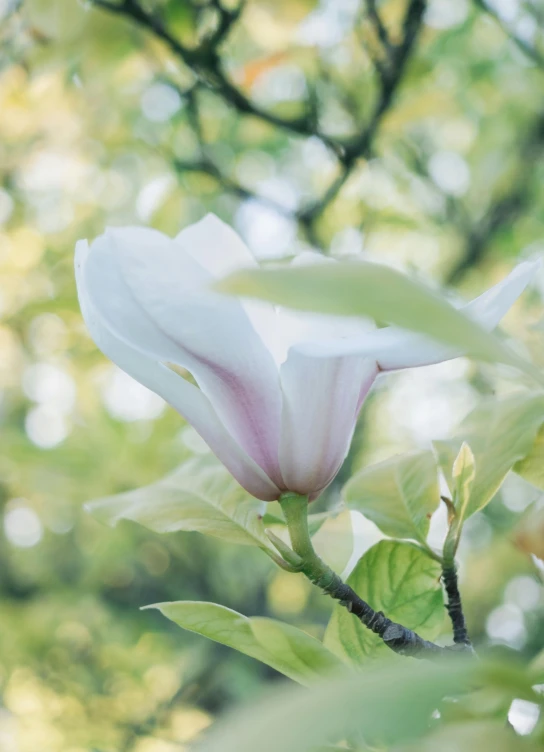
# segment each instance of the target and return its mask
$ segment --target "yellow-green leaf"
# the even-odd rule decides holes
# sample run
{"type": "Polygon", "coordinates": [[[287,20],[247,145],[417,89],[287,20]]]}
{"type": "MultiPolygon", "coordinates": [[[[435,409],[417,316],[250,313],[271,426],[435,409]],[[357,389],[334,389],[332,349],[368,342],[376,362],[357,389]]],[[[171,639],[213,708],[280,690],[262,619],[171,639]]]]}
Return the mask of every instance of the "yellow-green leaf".
{"type": "Polygon", "coordinates": [[[396,456],[383,462],[365,468],[353,476],[344,487],[344,497],[349,507],[360,512],[373,522],[389,537],[416,539],[424,543],[429,528],[430,518],[438,506],[440,499],[436,461],[431,451],[419,451],[396,456]]]}
{"type": "Polygon", "coordinates": [[[471,489],[474,481],[476,472],[474,455],[469,445],[464,441],[452,466],[453,496],[453,501],[456,511],[456,517],[459,522],[463,520],[469,505],[471,489]]]}
{"type": "Polygon", "coordinates": [[[131,520],[160,533],[179,531],[196,531],[235,543],[270,547],[262,521],[265,504],[251,497],[233,478],[213,455],[207,454],[189,459],[171,474],[151,485],[88,503],[85,508],[96,518],[114,527],[120,520],[131,520]]]}
{"type": "Polygon", "coordinates": [[[235,273],[217,284],[220,291],[269,301],[299,310],[341,315],[370,317],[426,335],[438,342],[453,346],[465,353],[487,361],[506,363],[523,369],[542,381],[541,375],[528,363],[515,354],[495,335],[485,330],[472,319],[454,307],[443,297],[419,282],[387,266],[360,261],[288,267],[277,269],[247,269],[235,273]]]}
{"type": "Polygon", "coordinates": [[[157,608],[167,617],[186,630],[200,634],[210,639],[233,648],[266,664],[296,681],[306,685],[341,668],[341,663],[337,657],[315,638],[288,624],[272,619],[257,617],[249,618],[235,611],[214,603],[184,601],[157,604],[146,608],[157,608]]]}
{"type": "Polygon", "coordinates": [[[464,512],[464,518],[468,517],[489,503],[500,487],[507,474],[518,461],[526,457],[532,450],[538,430],[544,423],[544,394],[523,392],[500,400],[493,398],[485,399],[466,417],[457,430],[454,438],[444,441],[435,441],[434,445],[441,468],[451,489],[456,488],[452,473],[452,468],[461,446],[465,441],[469,444],[474,457],[476,472],[470,492],[470,498],[464,512]]]}

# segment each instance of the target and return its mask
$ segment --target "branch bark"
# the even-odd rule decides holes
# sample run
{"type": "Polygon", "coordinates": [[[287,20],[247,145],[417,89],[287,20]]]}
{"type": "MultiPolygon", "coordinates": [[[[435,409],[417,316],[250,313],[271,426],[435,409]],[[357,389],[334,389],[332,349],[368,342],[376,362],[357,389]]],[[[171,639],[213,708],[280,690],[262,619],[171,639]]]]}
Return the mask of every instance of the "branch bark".
{"type": "Polygon", "coordinates": [[[280,501],[287,523],[293,551],[300,560],[297,569],[326,594],[336,600],[351,613],[360,620],[363,625],[379,636],[387,647],[399,655],[432,660],[454,652],[464,652],[472,649],[466,643],[460,642],[452,646],[443,647],[424,639],[414,631],[389,619],[382,612],[376,611],[320,559],[313,548],[307,524],[307,512],[308,502],[307,497],[294,494],[284,494],[280,501]]]}
{"type": "Polygon", "coordinates": [[[460,645],[464,645],[471,648],[471,642],[469,638],[464,615],[461,598],[458,586],[458,579],[455,564],[443,567],[442,578],[448,599],[446,604],[446,608],[450,617],[453,629],[453,639],[455,644],[460,645]]]}

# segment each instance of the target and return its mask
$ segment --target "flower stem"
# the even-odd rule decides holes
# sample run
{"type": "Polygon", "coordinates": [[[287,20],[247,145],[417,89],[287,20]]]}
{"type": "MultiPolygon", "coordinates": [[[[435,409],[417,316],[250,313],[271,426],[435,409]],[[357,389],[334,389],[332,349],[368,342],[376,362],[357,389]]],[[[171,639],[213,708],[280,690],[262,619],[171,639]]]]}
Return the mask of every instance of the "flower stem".
{"type": "Polygon", "coordinates": [[[423,639],[413,631],[389,619],[381,612],[377,612],[361,598],[318,556],[313,547],[308,528],[307,516],[308,512],[308,497],[286,492],[279,500],[286,520],[292,546],[294,553],[300,557],[301,562],[297,569],[301,572],[315,585],[342,605],[368,628],[380,637],[389,648],[398,654],[422,658],[435,658],[455,650],[465,650],[466,644],[460,644],[453,647],[442,647],[423,639]]]}

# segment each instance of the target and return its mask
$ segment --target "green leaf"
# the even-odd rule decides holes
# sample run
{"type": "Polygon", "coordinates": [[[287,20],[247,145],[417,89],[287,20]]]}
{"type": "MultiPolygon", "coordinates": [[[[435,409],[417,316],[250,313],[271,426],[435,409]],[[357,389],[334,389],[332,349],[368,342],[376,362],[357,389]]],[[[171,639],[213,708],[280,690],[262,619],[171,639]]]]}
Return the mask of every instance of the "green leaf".
{"type": "Polygon", "coordinates": [[[319,264],[271,269],[248,269],[237,272],[221,281],[217,286],[220,291],[269,301],[299,310],[341,315],[370,317],[426,335],[438,342],[455,347],[465,353],[487,361],[507,363],[530,373],[542,383],[542,376],[533,366],[516,355],[493,334],[488,332],[473,320],[451,305],[446,299],[417,281],[389,267],[362,261],[346,262],[332,264],[319,264]]]}
{"type": "Polygon", "coordinates": [[[453,465],[463,442],[468,442],[474,457],[476,471],[464,517],[468,517],[489,503],[514,465],[530,453],[534,445],[537,432],[544,422],[544,393],[521,393],[499,400],[492,398],[483,401],[465,418],[456,432],[456,436],[450,440],[433,442],[438,460],[450,488],[454,491],[455,485],[452,475],[453,465]]]}
{"type": "Polygon", "coordinates": [[[538,488],[544,490],[544,425],[540,427],[533,445],[529,453],[515,464],[513,468],[516,473],[538,488]]]}
{"type": "MultiPolygon", "coordinates": [[[[396,541],[380,541],[366,552],[361,558],[347,581],[354,590],[377,611],[383,611],[387,617],[416,631],[425,639],[435,639],[440,633],[444,618],[444,607],[440,577],[440,565],[415,545],[396,541]]],[[[325,645],[345,660],[357,664],[364,664],[371,658],[382,657],[391,653],[381,640],[343,607],[337,604],[326,631],[325,645]]]]}
{"type": "Polygon", "coordinates": [[[380,740],[379,748],[405,742],[415,741],[427,733],[431,714],[441,703],[444,697],[457,695],[467,690],[471,684],[479,679],[477,662],[466,662],[461,658],[447,664],[419,662],[416,667],[412,661],[400,661],[393,665],[369,667],[367,671],[331,679],[308,689],[296,687],[282,688],[268,694],[258,702],[239,710],[216,724],[199,747],[199,752],[313,752],[329,743],[337,743],[346,738],[367,738],[380,740]]]}
{"type": "Polygon", "coordinates": [[[344,497],[349,507],[360,512],[373,522],[388,536],[398,538],[410,538],[425,543],[431,516],[438,506],[440,499],[436,461],[431,451],[421,451],[396,456],[383,462],[365,468],[352,477],[344,487],[344,497]]]}
{"type": "Polygon", "coordinates": [[[207,454],[189,459],[171,474],[149,486],[94,501],[87,504],[86,508],[94,517],[114,527],[121,520],[131,520],[160,533],[179,531],[196,531],[239,544],[271,547],[264,533],[262,518],[265,504],[251,497],[232,477],[213,455],[207,454]]]}
{"type": "Polygon", "coordinates": [[[337,657],[320,642],[306,633],[288,624],[275,620],[257,617],[249,618],[230,609],[214,603],[184,601],[158,604],[145,608],[157,608],[167,617],[186,630],[200,634],[222,644],[229,646],[270,666],[294,680],[306,685],[340,668],[341,664],[337,657]]]}
{"type": "Polygon", "coordinates": [[[309,521],[309,525],[313,546],[320,557],[335,571],[343,571],[350,559],[353,552],[353,528],[350,510],[344,508],[340,513],[327,516],[321,525],[315,526],[315,519],[309,521]]]}
{"type": "Polygon", "coordinates": [[[474,482],[476,471],[474,455],[469,445],[464,441],[452,466],[453,498],[453,503],[456,510],[456,521],[461,524],[465,517],[469,505],[472,486],[474,482]]]}

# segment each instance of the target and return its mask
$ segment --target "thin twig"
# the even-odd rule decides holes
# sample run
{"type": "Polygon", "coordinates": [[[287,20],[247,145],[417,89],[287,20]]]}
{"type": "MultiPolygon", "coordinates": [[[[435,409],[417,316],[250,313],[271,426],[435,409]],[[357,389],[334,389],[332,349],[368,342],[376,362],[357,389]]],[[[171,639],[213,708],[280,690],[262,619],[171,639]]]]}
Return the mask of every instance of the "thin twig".
{"type": "Polygon", "coordinates": [[[367,14],[375,29],[378,37],[384,48],[387,52],[391,52],[392,48],[391,41],[389,37],[389,34],[377,9],[376,0],[366,0],[367,14]]]}
{"type": "MultiPolygon", "coordinates": [[[[421,27],[426,6],[426,0],[410,0],[404,17],[400,42],[396,45],[391,42],[384,26],[378,34],[388,53],[388,64],[380,68],[381,87],[377,103],[368,123],[359,133],[346,141],[329,136],[321,132],[316,121],[315,107],[309,102],[303,115],[293,118],[284,118],[261,108],[234,84],[226,72],[217,48],[240,15],[241,6],[234,12],[226,11],[218,0],[213,0],[212,5],[220,14],[218,29],[197,47],[190,48],[183,44],[172,35],[157,16],[149,14],[134,0],[123,0],[119,5],[107,0],[91,0],[95,5],[116,14],[129,18],[166,43],[175,55],[197,75],[200,84],[210,89],[241,114],[252,116],[280,129],[303,136],[320,138],[336,156],[340,164],[340,173],[319,198],[297,212],[293,217],[298,221],[312,243],[320,248],[320,244],[315,228],[316,221],[334,200],[352,173],[359,159],[369,157],[382,119],[390,107],[402,79],[421,27]]],[[[370,2],[369,10],[373,24],[383,25],[374,5],[370,2]]],[[[231,183],[229,189],[243,198],[246,192],[237,188],[231,183]]]]}
{"type": "Polygon", "coordinates": [[[381,90],[373,113],[366,127],[346,144],[343,152],[340,156],[342,168],[339,174],[322,196],[311,205],[300,211],[298,215],[299,220],[309,223],[315,222],[334,200],[352,173],[359,160],[371,156],[373,144],[383,117],[390,107],[404,75],[410,57],[421,28],[426,7],[426,0],[411,0],[406,11],[402,27],[402,37],[400,43],[390,48],[390,58],[388,68],[381,68],[381,90]]]}
{"type": "MultiPolygon", "coordinates": [[[[250,100],[230,79],[225,70],[216,46],[223,40],[223,35],[205,40],[199,47],[191,48],[184,45],[172,35],[158,18],[148,13],[134,0],[125,0],[121,3],[115,4],[109,0],[90,0],[94,5],[113,13],[131,19],[166,43],[173,53],[199,77],[203,85],[215,92],[228,104],[242,114],[251,115],[269,124],[302,136],[317,136],[336,153],[342,152],[343,148],[340,142],[316,130],[314,126],[312,113],[308,112],[296,118],[284,118],[261,108],[250,100]]],[[[230,19],[229,30],[234,20],[239,17],[239,13],[230,19]]]]}

